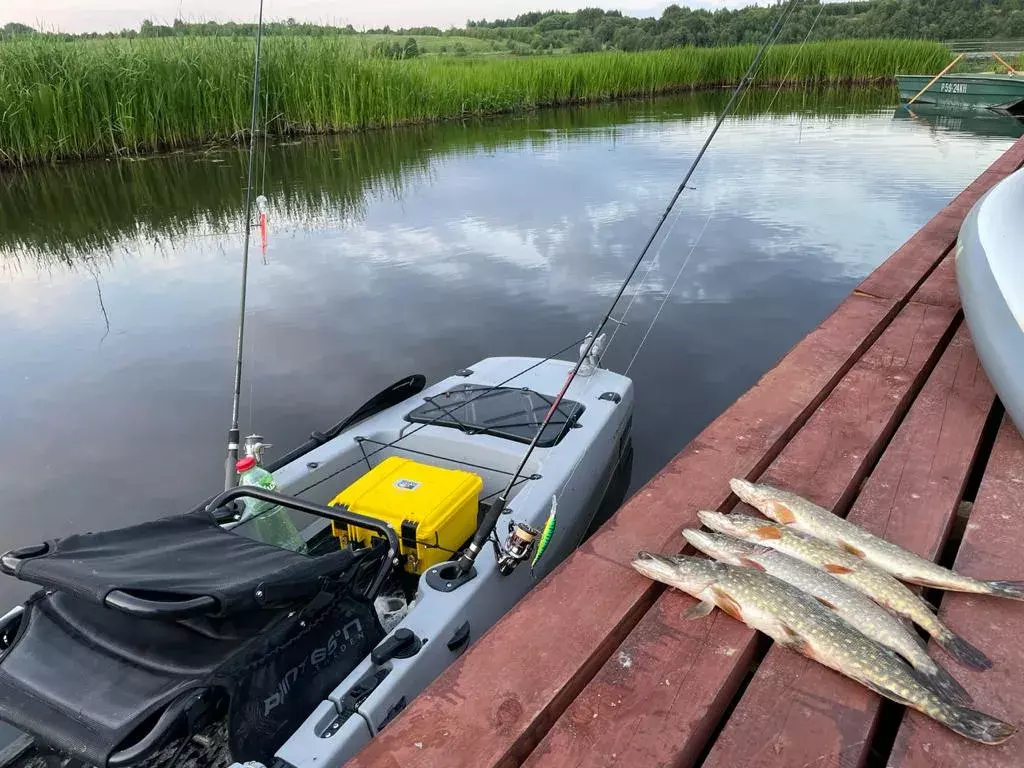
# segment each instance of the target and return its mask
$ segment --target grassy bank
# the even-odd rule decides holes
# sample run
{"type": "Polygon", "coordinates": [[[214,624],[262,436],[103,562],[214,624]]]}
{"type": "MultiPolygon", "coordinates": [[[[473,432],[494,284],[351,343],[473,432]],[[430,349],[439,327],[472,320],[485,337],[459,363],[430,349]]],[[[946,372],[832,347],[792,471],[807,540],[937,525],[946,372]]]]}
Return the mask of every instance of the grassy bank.
{"type": "MultiPolygon", "coordinates": [[[[737,82],[755,54],[755,47],[682,48],[636,53],[617,52],[522,58],[428,58],[398,61],[355,55],[346,41],[330,38],[273,38],[266,40],[262,96],[270,132],[278,135],[331,132],[433,121],[475,115],[728,84],[737,82]]],[[[55,42],[30,40],[0,44],[0,159],[7,165],[126,153],[141,153],[242,137],[248,129],[252,42],[228,38],[185,38],[165,40],[55,42]]],[[[757,82],[832,83],[889,78],[897,72],[936,72],[950,57],[942,44],[921,41],[857,40],[773,47],[764,58],[757,82]]]]}

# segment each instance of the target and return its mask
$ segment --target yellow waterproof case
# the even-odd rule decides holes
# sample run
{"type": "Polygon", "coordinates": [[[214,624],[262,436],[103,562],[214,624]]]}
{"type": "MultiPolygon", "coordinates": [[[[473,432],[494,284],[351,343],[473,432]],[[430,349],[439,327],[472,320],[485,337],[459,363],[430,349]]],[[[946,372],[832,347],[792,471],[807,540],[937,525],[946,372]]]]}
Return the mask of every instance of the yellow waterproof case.
{"type": "MultiPolygon", "coordinates": [[[[453,553],[470,538],[476,528],[479,498],[483,483],[482,478],[474,473],[431,466],[400,457],[389,457],[342,491],[329,504],[344,505],[350,510],[389,524],[398,536],[402,554],[406,556],[405,571],[419,575],[437,563],[453,559],[453,553]]],[[[348,524],[343,531],[337,524],[332,523],[333,534],[340,539],[369,544],[377,534],[367,529],[348,524]]]]}

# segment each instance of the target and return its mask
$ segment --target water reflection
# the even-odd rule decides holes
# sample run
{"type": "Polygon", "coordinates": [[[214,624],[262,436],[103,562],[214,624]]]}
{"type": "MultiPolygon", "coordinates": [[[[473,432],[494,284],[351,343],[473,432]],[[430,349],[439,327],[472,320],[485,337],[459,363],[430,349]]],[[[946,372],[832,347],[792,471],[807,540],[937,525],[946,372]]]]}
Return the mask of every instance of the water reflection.
{"type": "MultiPolygon", "coordinates": [[[[345,414],[381,387],[413,371],[434,380],[488,355],[544,355],[581,336],[598,317],[702,141],[725,94],[702,94],[682,98],[543,112],[517,119],[427,126],[394,132],[322,139],[269,148],[265,191],[271,201],[270,248],[252,267],[242,420],[284,449],[345,414]]],[[[0,542],[25,543],[85,527],[97,529],[178,511],[219,483],[229,405],[240,254],[239,209],[245,176],[243,153],[230,149],[123,162],[89,163],[0,178],[0,321],[4,328],[0,392],[0,479],[6,511],[0,518],[0,542]]],[[[852,287],[1000,154],[1011,139],[893,118],[894,95],[886,91],[748,93],[738,117],[727,121],[650,264],[630,292],[631,308],[605,360],[612,369],[626,370],[671,285],[675,287],[631,372],[638,388],[635,480],[647,478],[833,308],[852,287]]],[[[0,583],[0,606],[19,595],[14,584],[0,583]]]]}
{"type": "MultiPolygon", "coordinates": [[[[0,255],[15,259],[27,255],[67,262],[84,253],[119,250],[138,239],[156,241],[239,230],[247,153],[238,149],[215,149],[203,152],[183,152],[152,158],[65,165],[52,169],[15,172],[0,178],[0,206],[6,222],[0,230],[0,255]]],[[[700,119],[717,113],[725,103],[726,93],[699,93],[682,100],[608,104],[582,108],[547,110],[520,118],[415,126],[396,132],[375,132],[354,136],[314,139],[277,145],[271,151],[265,167],[257,170],[274,205],[274,218],[290,227],[336,224],[365,213],[368,197],[400,196],[405,186],[430,175],[439,158],[465,152],[493,153],[515,147],[526,151],[557,150],[560,141],[571,136],[573,142],[614,140],[623,129],[642,123],[700,119]]],[[[751,92],[737,108],[737,120],[761,120],[766,115],[785,116],[808,110],[816,116],[837,116],[885,107],[892,99],[889,89],[751,92]]]]}
{"type": "Polygon", "coordinates": [[[895,120],[911,120],[928,127],[934,135],[940,135],[945,132],[963,132],[986,136],[1003,137],[1016,139],[1024,135],[1024,121],[1017,117],[1001,114],[988,110],[973,110],[955,109],[955,105],[931,104],[914,104],[909,107],[902,105],[896,109],[893,116],[895,120]]]}

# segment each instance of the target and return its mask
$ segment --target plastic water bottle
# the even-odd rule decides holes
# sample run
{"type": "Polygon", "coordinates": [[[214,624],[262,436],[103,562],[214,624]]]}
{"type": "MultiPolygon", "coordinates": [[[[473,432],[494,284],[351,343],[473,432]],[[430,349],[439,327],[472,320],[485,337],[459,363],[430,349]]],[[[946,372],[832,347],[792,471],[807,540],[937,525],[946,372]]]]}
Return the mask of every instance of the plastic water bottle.
{"type": "MultiPolygon", "coordinates": [[[[240,521],[250,528],[254,538],[265,543],[300,553],[305,552],[306,546],[288,510],[278,505],[258,499],[243,497],[245,510],[240,521]]],[[[254,457],[246,457],[236,462],[236,469],[239,474],[239,485],[255,486],[270,491],[277,491],[278,487],[273,475],[259,465],[254,457]]]]}

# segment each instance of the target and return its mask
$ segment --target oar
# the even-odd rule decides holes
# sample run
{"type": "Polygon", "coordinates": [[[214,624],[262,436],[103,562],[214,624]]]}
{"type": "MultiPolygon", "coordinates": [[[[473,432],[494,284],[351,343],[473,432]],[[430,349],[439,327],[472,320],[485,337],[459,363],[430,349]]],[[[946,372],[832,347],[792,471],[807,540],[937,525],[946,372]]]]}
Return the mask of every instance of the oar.
{"type": "Polygon", "coordinates": [[[923,94],[937,81],[956,64],[967,54],[961,53],[951,62],[911,99],[907,102],[905,106],[908,107],[912,104],[923,94]]]}
{"type": "Polygon", "coordinates": [[[324,432],[313,432],[309,439],[283,456],[266,465],[266,470],[273,472],[332,439],[349,427],[418,393],[424,388],[427,379],[421,374],[414,374],[401,379],[372,397],[349,416],[324,432]]]}
{"type": "Polygon", "coordinates": [[[1014,75],[1020,74],[1016,70],[1001,57],[995,52],[991,52],[992,56],[1007,69],[1009,74],[1014,75]]]}

